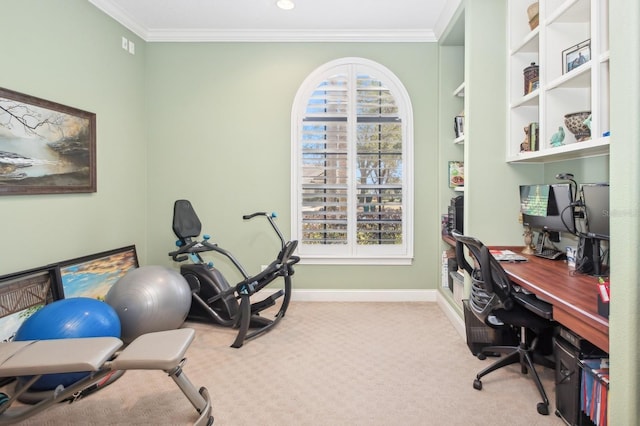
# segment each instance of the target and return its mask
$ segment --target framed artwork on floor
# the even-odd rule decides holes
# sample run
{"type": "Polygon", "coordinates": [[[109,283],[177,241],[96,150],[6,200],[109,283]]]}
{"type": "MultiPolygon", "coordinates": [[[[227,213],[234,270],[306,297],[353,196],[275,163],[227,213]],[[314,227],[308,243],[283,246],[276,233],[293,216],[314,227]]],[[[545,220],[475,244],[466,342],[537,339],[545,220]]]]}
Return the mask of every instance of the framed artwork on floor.
{"type": "Polygon", "coordinates": [[[12,341],[16,333],[24,321],[44,306],[61,297],[57,292],[59,288],[57,280],[57,267],[53,265],[11,274],[0,277],[0,342],[12,341]]]}
{"type": "Polygon", "coordinates": [[[86,297],[104,300],[110,288],[130,270],[139,266],[135,245],[132,245],[112,250],[98,253],[62,262],[58,266],[58,274],[60,286],[60,293],[64,298],[79,297],[86,297]]]}

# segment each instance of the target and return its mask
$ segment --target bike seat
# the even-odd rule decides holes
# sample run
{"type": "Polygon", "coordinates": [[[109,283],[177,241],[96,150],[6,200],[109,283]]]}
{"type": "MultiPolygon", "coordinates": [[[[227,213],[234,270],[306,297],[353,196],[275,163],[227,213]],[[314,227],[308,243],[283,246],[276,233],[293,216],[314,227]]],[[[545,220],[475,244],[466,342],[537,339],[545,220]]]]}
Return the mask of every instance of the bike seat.
{"type": "Polygon", "coordinates": [[[173,231],[179,239],[184,241],[189,238],[196,237],[201,234],[201,223],[190,201],[186,200],[177,200],[174,204],[173,226],[173,231]]]}

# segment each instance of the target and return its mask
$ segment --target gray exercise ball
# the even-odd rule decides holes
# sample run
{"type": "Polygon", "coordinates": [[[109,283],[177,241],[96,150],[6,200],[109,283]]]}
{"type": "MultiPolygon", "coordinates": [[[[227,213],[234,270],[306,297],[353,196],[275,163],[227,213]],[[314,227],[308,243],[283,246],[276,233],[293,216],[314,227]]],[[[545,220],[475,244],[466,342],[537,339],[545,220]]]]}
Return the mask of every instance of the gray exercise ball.
{"type": "Polygon", "coordinates": [[[185,278],[176,271],[162,266],[144,266],[129,271],[113,285],[107,294],[105,300],[118,314],[122,328],[121,338],[125,343],[129,343],[141,335],[152,332],[169,330],[179,328],[184,322],[191,306],[191,294],[190,287],[185,278]]]}

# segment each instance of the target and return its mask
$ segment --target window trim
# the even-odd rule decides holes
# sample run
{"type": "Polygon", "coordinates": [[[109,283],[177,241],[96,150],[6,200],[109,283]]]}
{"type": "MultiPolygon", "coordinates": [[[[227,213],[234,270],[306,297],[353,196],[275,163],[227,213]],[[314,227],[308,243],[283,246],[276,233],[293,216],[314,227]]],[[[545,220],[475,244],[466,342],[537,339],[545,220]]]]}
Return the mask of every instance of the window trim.
{"type": "Polygon", "coordinates": [[[298,249],[302,264],[334,264],[357,265],[381,264],[388,265],[411,265],[413,260],[414,240],[414,154],[413,111],[409,94],[397,76],[384,66],[374,61],[357,57],[345,57],[323,64],[310,73],[299,87],[293,102],[291,116],[291,147],[292,153],[291,170],[291,238],[299,238],[302,234],[302,225],[299,220],[302,207],[298,192],[299,184],[299,172],[302,167],[301,147],[298,142],[302,132],[301,124],[307,102],[322,80],[341,67],[352,67],[369,72],[389,87],[395,98],[402,121],[403,177],[403,244],[398,248],[397,253],[373,253],[365,247],[359,248],[360,254],[351,252],[349,244],[345,249],[346,253],[329,254],[318,247],[318,253],[312,253],[298,249]]]}

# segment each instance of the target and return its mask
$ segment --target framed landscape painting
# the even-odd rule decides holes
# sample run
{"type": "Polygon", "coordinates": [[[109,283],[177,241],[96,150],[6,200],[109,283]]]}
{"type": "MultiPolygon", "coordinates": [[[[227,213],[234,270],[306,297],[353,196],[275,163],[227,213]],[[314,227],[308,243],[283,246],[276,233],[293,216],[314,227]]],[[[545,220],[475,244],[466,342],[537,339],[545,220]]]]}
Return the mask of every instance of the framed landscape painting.
{"type": "Polygon", "coordinates": [[[81,297],[86,297],[104,300],[110,288],[130,270],[139,267],[135,245],[124,247],[62,262],[58,265],[59,281],[61,287],[60,292],[64,298],[81,297]]]}
{"type": "Polygon", "coordinates": [[[96,192],[96,119],[95,114],[6,89],[0,87],[0,195],[42,194],[59,193],[83,193],[96,192]]]}
{"type": "Polygon", "coordinates": [[[7,275],[0,277],[0,342],[12,341],[16,333],[24,321],[41,308],[59,298],[56,269],[53,265],[7,275]]]}

